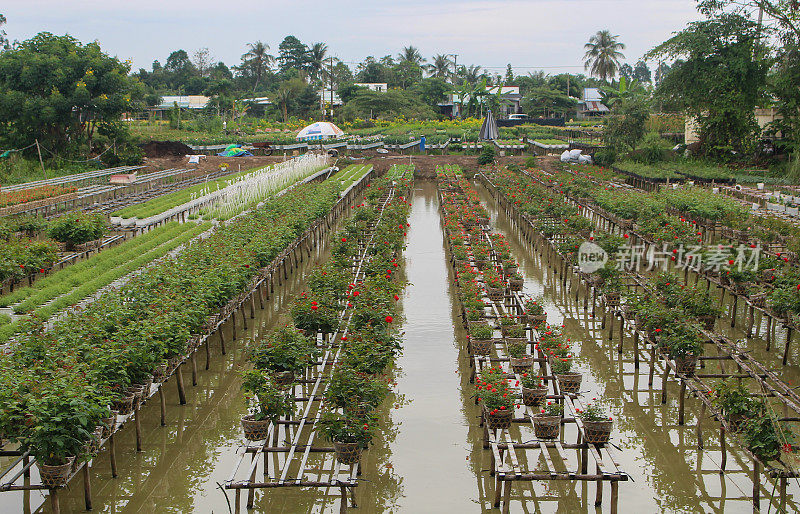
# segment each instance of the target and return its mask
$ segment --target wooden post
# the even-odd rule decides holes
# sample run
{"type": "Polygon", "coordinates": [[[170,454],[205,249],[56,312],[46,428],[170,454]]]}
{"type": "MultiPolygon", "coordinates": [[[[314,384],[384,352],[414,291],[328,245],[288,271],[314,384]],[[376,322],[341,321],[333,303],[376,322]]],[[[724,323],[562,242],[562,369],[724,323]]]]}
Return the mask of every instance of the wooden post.
{"type": "Polygon", "coordinates": [[[38,139],[36,139],[35,142],[37,149],[38,156],[43,174],[44,174],[45,179],[47,179],[47,176],[43,162],[40,145],[39,144],[38,139]]]}
{"type": "Polygon", "coordinates": [[[186,398],[182,370],[183,363],[181,362],[177,367],[175,371],[177,388],[179,396],[179,401],[180,405],[186,405],[186,398]]]}
{"type": "Polygon", "coordinates": [[[759,478],[760,472],[760,465],[758,461],[754,459],[753,462],[753,473],[752,477],[753,485],[753,507],[756,512],[760,511],[760,482],[759,478]]]}
{"type": "Polygon", "coordinates": [[[618,510],[618,488],[619,482],[615,480],[611,482],[611,514],[617,514],[618,510]]]}
{"type": "Polygon", "coordinates": [[[596,481],[597,488],[596,489],[595,507],[598,507],[602,506],[603,487],[603,483],[601,471],[599,464],[596,464],[596,474],[600,477],[596,481]]]}
{"type": "Polygon", "coordinates": [[[681,379],[680,384],[679,410],[678,423],[680,425],[684,425],[685,411],[686,382],[686,379],[681,379]]]}
{"type": "Polygon", "coordinates": [[[84,493],[85,506],[87,511],[91,511],[93,507],[92,502],[91,488],[90,475],[89,463],[87,461],[83,467],[84,493]]]}
{"type": "Polygon", "coordinates": [[[197,380],[198,373],[197,369],[196,356],[196,352],[193,351],[190,358],[191,362],[192,370],[192,385],[196,387],[198,383],[197,380]]]}
{"type": "Polygon", "coordinates": [[[225,339],[224,334],[224,325],[220,325],[218,332],[219,336],[221,349],[221,353],[222,355],[226,355],[225,339]]]}
{"type": "Polygon", "coordinates": [[[210,366],[210,347],[209,338],[206,338],[204,344],[206,357],[205,370],[209,370],[210,366]]]}
{"type": "Polygon", "coordinates": [[[137,453],[142,451],[142,446],[141,423],[139,413],[140,409],[140,405],[136,403],[134,405],[134,415],[135,429],[136,449],[137,453]]]}
{"type": "Polygon", "coordinates": [[[115,442],[115,438],[113,430],[108,440],[109,452],[110,463],[112,475],[112,478],[116,478],[118,476],[117,469],[116,457],[115,442]]]}
{"type": "Polygon", "coordinates": [[[163,382],[158,389],[160,402],[161,420],[161,426],[166,426],[166,405],[165,394],[163,388],[163,382]]]}
{"type": "Polygon", "coordinates": [[[724,474],[726,466],[727,460],[727,455],[726,440],[725,427],[720,422],[720,441],[721,457],[720,474],[724,474]]]}
{"type": "Polygon", "coordinates": [[[49,492],[50,499],[52,512],[55,514],[60,514],[60,504],[58,494],[58,489],[50,489],[49,492]]]}
{"type": "Polygon", "coordinates": [[[508,514],[510,508],[509,503],[510,505],[510,495],[512,482],[507,480],[504,481],[503,506],[502,510],[503,514],[508,514]]]}

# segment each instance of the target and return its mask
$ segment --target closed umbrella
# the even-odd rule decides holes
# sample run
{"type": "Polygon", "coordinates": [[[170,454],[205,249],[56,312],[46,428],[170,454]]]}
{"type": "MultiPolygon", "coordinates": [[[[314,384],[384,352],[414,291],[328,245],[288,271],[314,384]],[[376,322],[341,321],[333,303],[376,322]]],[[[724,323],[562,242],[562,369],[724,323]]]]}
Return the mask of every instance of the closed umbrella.
{"type": "Polygon", "coordinates": [[[496,122],[491,110],[488,110],[486,117],[484,121],[480,130],[478,140],[495,140],[499,138],[499,134],[496,122]]]}

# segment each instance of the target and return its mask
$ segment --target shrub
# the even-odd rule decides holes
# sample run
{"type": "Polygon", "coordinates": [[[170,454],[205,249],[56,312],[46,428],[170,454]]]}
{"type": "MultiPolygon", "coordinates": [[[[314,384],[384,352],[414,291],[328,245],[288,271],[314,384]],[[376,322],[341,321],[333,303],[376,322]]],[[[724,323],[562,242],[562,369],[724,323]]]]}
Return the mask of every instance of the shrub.
{"type": "Polygon", "coordinates": [[[101,214],[71,213],[54,220],[50,223],[49,233],[52,238],[60,242],[66,243],[67,247],[71,248],[77,245],[96,240],[103,236],[107,228],[107,221],[105,216],[101,214]]]}
{"type": "Polygon", "coordinates": [[[483,166],[491,164],[495,159],[496,154],[494,146],[488,143],[485,143],[477,161],[479,165],[483,166]]]}
{"type": "Polygon", "coordinates": [[[600,166],[611,166],[615,163],[617,159],[617,155],[616,151],[610,148],[606,148],[597,151],[594,155],[593,159],[594,163],[600,166]]]}
{"type": "Polygon", "coordinates": [[[537,165],[538,161],[536,156],[535,155],[531,155],[526,158],[524,164],[525,168],[535,168],[537,165]]]}

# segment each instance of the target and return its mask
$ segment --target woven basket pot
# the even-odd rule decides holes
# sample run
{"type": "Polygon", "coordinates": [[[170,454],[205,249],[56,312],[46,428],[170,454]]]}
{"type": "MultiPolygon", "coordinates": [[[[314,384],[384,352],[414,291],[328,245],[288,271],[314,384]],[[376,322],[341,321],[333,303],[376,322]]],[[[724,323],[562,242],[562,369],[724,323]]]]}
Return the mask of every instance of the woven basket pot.
{"type": "Polygon", "coordinates": [[[554,439],[559,436],[561,421],[561,416],[551,416],[543,414],[535,414],[533,417],[533,423],[535,436],[539,439],[554,439]]]}
{"type": "Polygon", "coordinates": [[[489,429],[506,429],[510,428],[513,420],[513,409],[499,410],[493,415],[488,409],[484,409],[485,420],[489,429]]]}
{"type": "Polygon", "coordinates": [[[502,302],[504,298],[504,289],[500,288],[495,288],[490,286],[486,286],[487,296],[494,302],[502,302]]]}
{"type": "Polygon", "coordinates": [[[111,434],[116,426],[116,413],[112,412],[112,414],[110,417],[101,419],[102,429],[102,438],[108,438],[111,434]]]}
{"type": "Polygon", "coordinates": [[[533,356],[529,355],[524,356],[519,358],[513,357],[509,357],[510,365],[515,373],[523,373],[530,369],[533,365],[533,356]]]}
{"type": "Polygon", "coordinates": [[[255,420],[253,415],[248,415],[241,418],[241,421],[245,439],[252,441],[257,441],[266,439],[268,435],[270,423],[271,424],[270,420],[255,420]]]}
{"type": "Polygon", "coordinates": [[[539,406],[543,404],[546,399],[548,391],[547,387],[530,388],[522,387],[522,397],[524,405],[529,406],[539,406]]]}
{"type": "Polygon", "coordinates": [[[362,452],[362,449],[359,443],[333,441],[335,457],[337,461],[343,464],[350,465],[358,463],[362,452]]]}
{"type": "Polygon", "coordinates": [[[52,465],[46,465],[37,461],[36,463],[41,477],[42,485],[48,488],[52,488],[63,487],[66,483],[71,473],[73,463],[75,459],[74,457],[68,457],[68,462],[64,464],[51,466],[52,465]]]}
{"type": "Polygon", "coordinates": [[[272,375],[273,380],[277,386],[282,387],[286,386],[290,384],[294,381],[295,377],[294,371],[290,371],[274,372],[272,375]]]}
{"type": "Polygon", "coordinates": [[[533,326],[537,326],[547,321],[547,317],[546,313],[544,313],[540,315],[527,315],[528,322],[533,326]]]}
{"type": "Polygon", "coordinates": [[[563,393],[575,394],[579,391],[582,380],[582,375],[579,373],[567,373],[569,374],[556,375],[560,390],[563,393]]]}
{"type": "Polygon", "coordinates": [[[524,283],[523,279],[510,278],[509,281],[510,289],[513,291],[522,291],[524,283]]]}
{"type": "Polygon", "coordinates": [[[678,373],[683,374],[687,376],[694,376],[698,360],[698,356],[689,356],[685,357],[675,358],[676,369],[678,373]]]}
{"type": "Polygon", "coordinates": [[[471,339],[470,343],[472,353],[478,355],[489,355],[494,344],[494,339],[471,339]]]}
{"type": "Polygon", "coordinates": [[[135,399],[136,398],[134,394],[128,393],[123,398],[112,401],[111,405],[112,409],[116,411],[121,415],[127,415],[133,413],[133,407],[135,399]]]}
{"type": "Polygon", "coordinates": [[[609,292],[604,295],[604,299],[607,306],[612,307],[617,307],[620,303],[620,292],[609,292]]]}
{"type": "Polygon", "coordinates": [[[603,444],[608,443],[613,426],[613,421],[583,421],[585,441],[590,444],[603,444]]]}

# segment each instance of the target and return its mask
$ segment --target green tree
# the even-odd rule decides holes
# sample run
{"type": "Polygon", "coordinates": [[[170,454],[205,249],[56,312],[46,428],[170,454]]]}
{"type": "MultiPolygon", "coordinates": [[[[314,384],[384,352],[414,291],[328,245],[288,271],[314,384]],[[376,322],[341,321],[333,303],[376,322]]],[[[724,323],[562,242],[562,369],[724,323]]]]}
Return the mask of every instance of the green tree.
{"type": "Polygon", "coordinates": [[[278,64],[281,72],[285,72],[292,68],[302,72],[306,69],[308,61],[308,47],[294,36],[290,35],[285,37],[283,41],[279,44],[278,64]]]}
{"type": "Polygon", "coordinates": [[[421,80],[413,86],[413,91],[416,92],[421,100],[433,109],[438,110],[438,104],[446,100],[446,96],[450,89],[449,85],[443,80],[433,77],[429,77],[421,80]]]}
{"type": "Polygon", "coordinates": [[[540,115],[546,116],[551,113],[557,113],[563,115],[576,107],[577,99],[567,95],[560,91],[545,85],[531,89],[526,93],[521,102],[522,110],[526,113],[533,116],[540,115]]]}
{"type": "Polygon", "coordinates": [[[401,52],[398,55],[398,61],[402,63],[403,62],[410,63],[415,65],[419,67],[423,65],[426,61],[416,47],[410,45],[403,48],[401,52]]]}
{"type": "Polygon", "coordinates": [[[625,49],[625,45],[618,41],[619,35],[613,35],[607,30],[602,30],[590,37],[589,42],[584,45],[585,52],[584,59],[584,63],[585,69],[590,70],[591,74],[598,77],[604,81],[615,77],[620,66],[620,61],[624,56],[621,51],[625,49]]]}
{"type": "Polygon", "coordinates": [[[453,62],[447,54],[437,54],[425,68],[432,78],[447,80],[452,76],[452,71],[453,62]]]}
{"type": "MultiPolygon", "coordinates": [[[[6,35],[6,32],[0,28],[0,51],[1,52],[10,48],[10,45],[6,35]]],[[[1,27],[7,23],[6,17],[2,14],[0,14],[0,27],[1,27]]]]}
{"type": "Polygon", "coordinates": [[[69,143],[88,142],[90,149],[95,130],[99,125],[118,121],[123,112],[135,111],[143,106],[145,87],[137,80],[128,77],[130,65],[104,53],[96,41],[85,45],[70,36],[57,36],[44,32],[0,54],[0,135],[14,145],[29,145],[35,138],[50,148],[63,149],[69,143]]]}
{"type": "Polygon", "coordinates": [[[628,149],[635,149],[644,136],[645,132],[645,126],[650,114],[650,109],[643,97],[637,96],[620,100],[607,118],[603,136],[605,144],[618,151],[624,151],[628,149]]]}
{"type": "Polygon", "coordinates": [[[734,14],[722,14],[716,18],[690,23],[688,27],[649,52],[647,58],[686,58],[681,62],[676,62],[659,86],[660,93],[666,97],[681,102],[689,115],[695,117],[699,126],[699,137],[705,153],[727,153],[731,151],[746,152],[760,130],[754,116],[754,109],[763,98],[766,76],[770,63],[758,42],[757,25],[747,18],[734,14]]]}
{"type": "Polygon", "coordinates": [[[418,96],[408,91],[395,89],[380,93],[365,89],[356,92],[345,106],[340,111],[342,118],[348,120],[356,118],[369,118],[392,119],[398,116],[403,115],[409,118],[425,119],[434,118],[436,114],[431,107],[422,102],[418,96]]]}
{"type": "Polygon", "coordinates": [[[307,63],[311,76],[312,80],[321,80],[327,54],[328,48],[327,44],[320,42],[315,43],[309,48],[307,56],[307,63]]]}
{"type": "Polygon", "coordinates": [[[256,91],[263,77],[265,72],[274,61],[274,57],[268,53],[270,47],[259,40],[254,43],[248,43],[248,51],[240,57],[242,60],[241,69],[254,78],[253,91],[256,91]]]}

